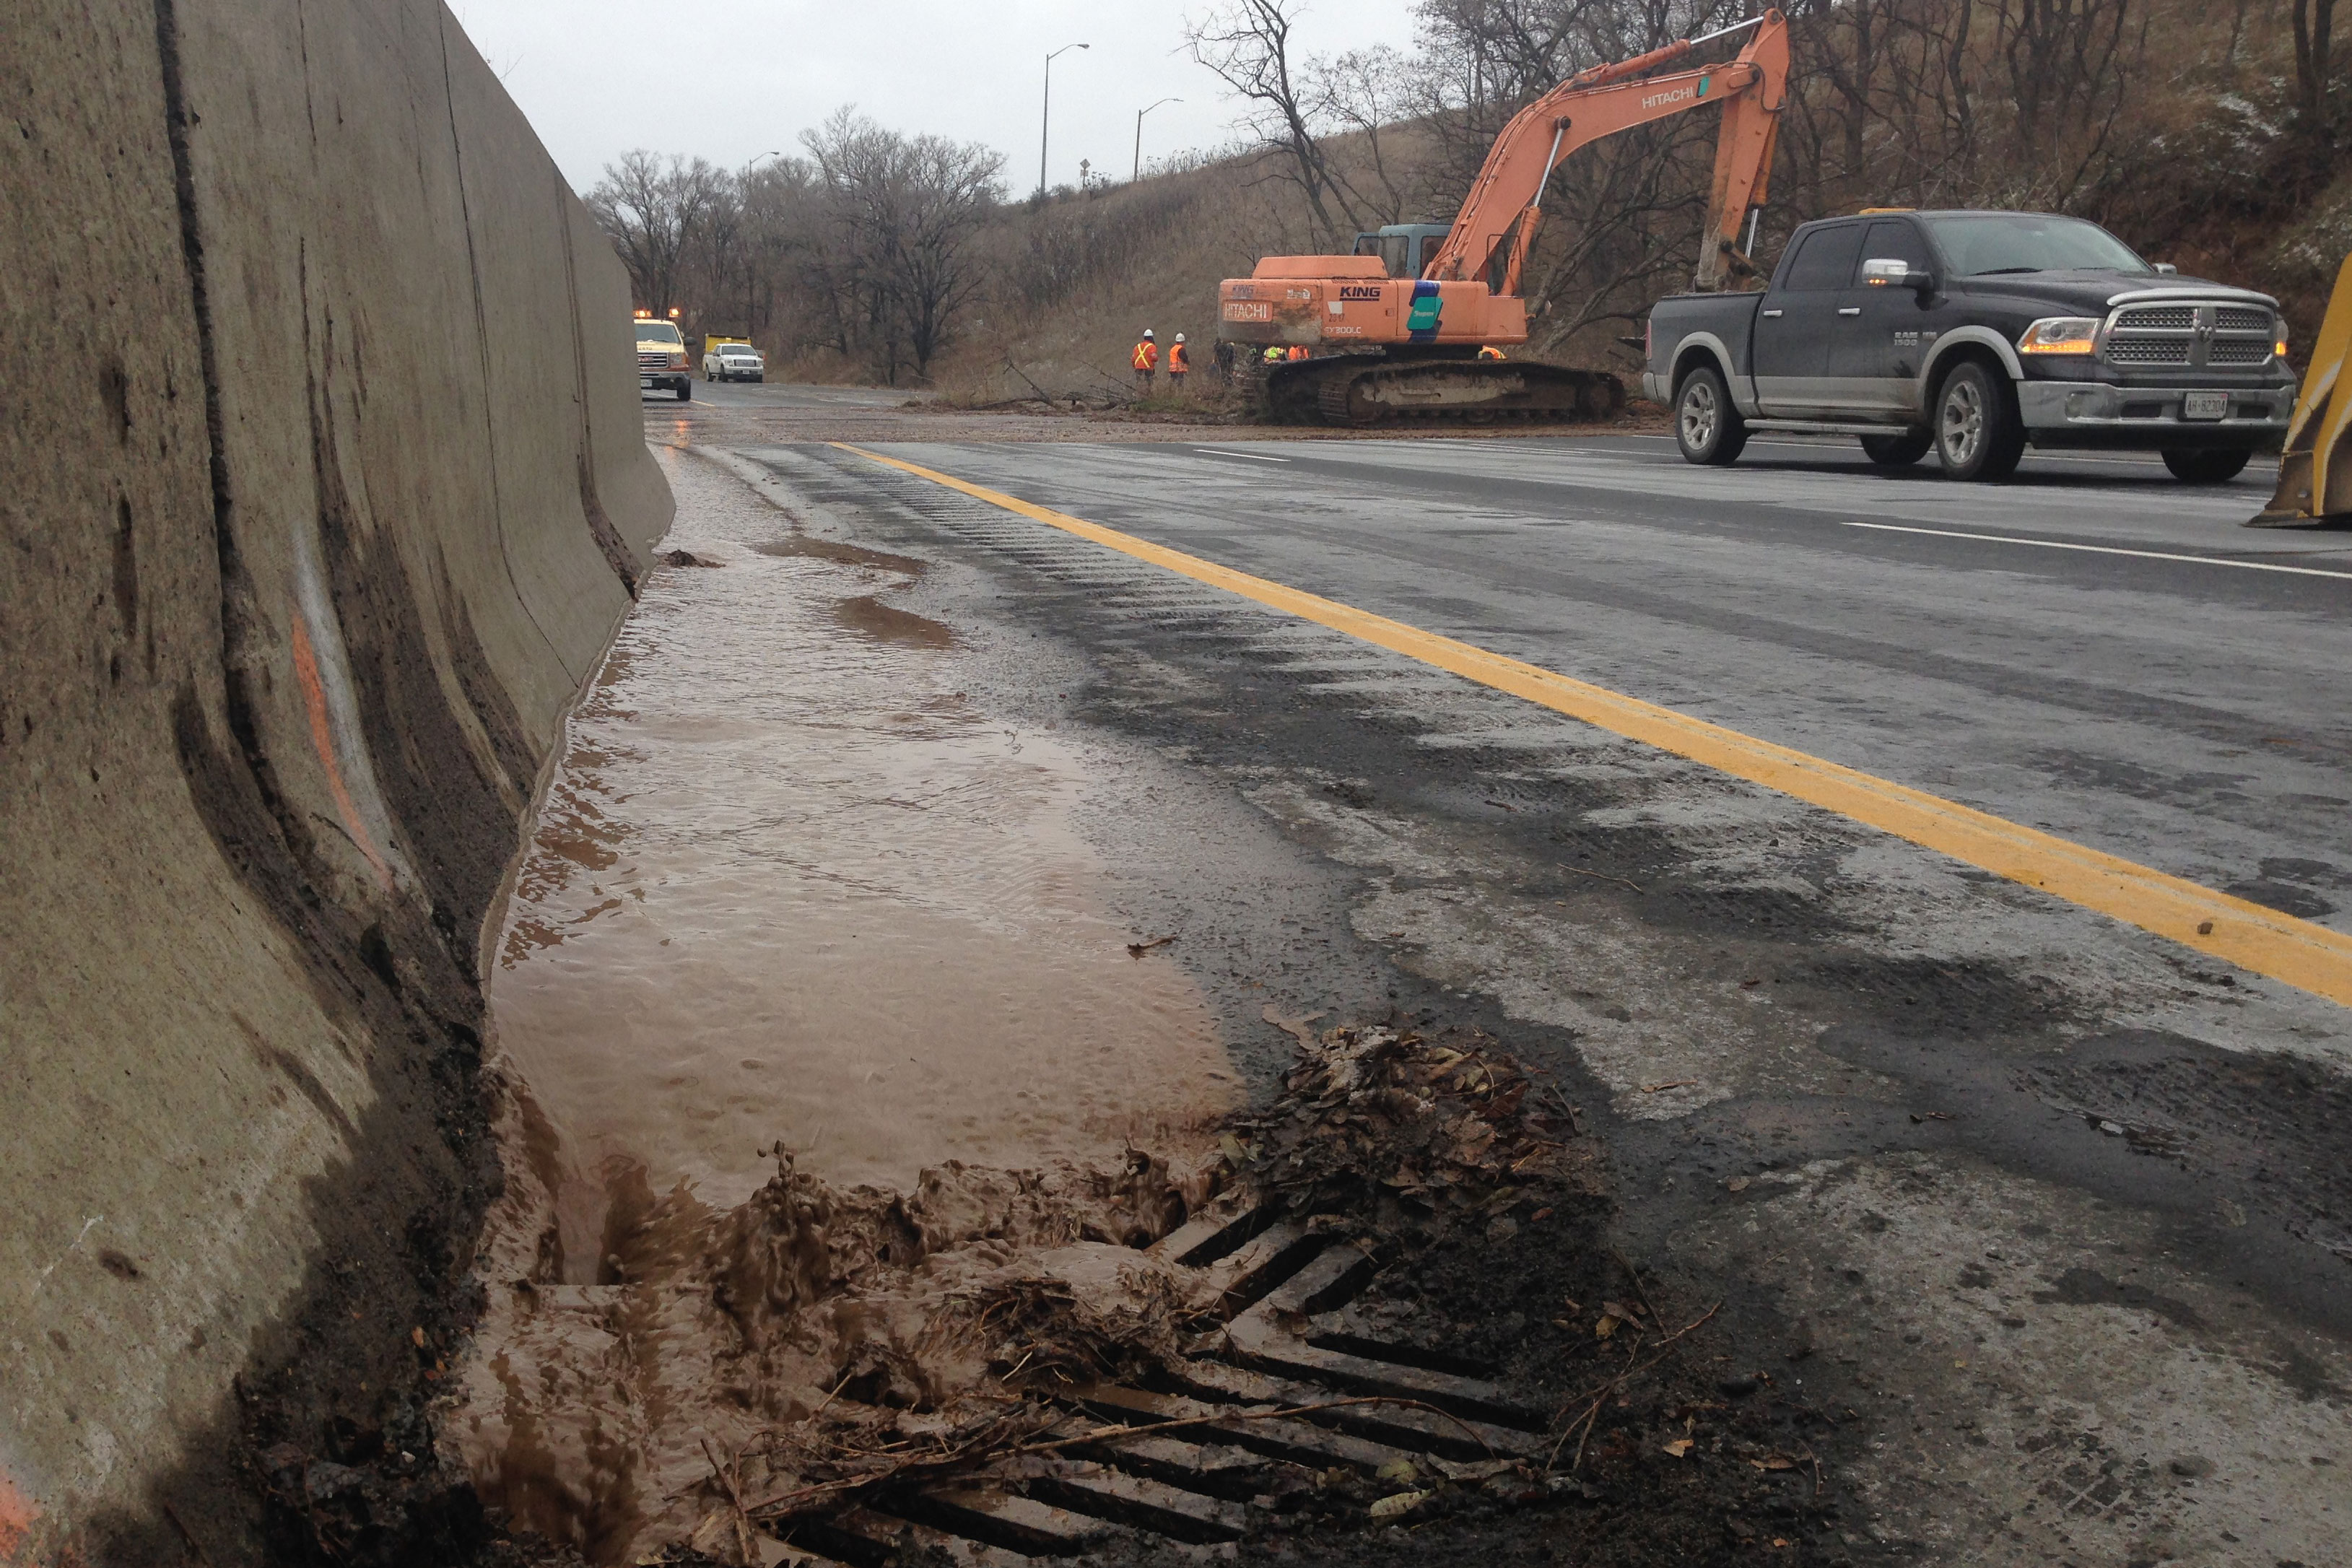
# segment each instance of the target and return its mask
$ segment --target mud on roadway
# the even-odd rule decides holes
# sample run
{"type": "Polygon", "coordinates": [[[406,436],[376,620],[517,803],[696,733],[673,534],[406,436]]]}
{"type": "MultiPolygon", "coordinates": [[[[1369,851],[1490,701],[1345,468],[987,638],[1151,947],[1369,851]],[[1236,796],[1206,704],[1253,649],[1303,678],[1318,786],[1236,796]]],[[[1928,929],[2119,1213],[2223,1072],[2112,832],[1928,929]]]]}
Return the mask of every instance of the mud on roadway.
{"type": "MultiPolygon", "coordinates": [[[[1098,1562],[2305,1563],[2347,1561],[2345,1396],[2343,1090],[2333,1033],[2293,994],[2173,961],[2069,957],[2051,915],[2017,895],[1991,930],[1967,924],[1979,885],[1829,817],[1219,596],[807,440],[827,425],[647,407],[680,506],[677,531],[571,735],[488,966],[498,1053],[488,1076],[508,1178],[399,1433],[278,1478],[289,1562],[1098,1562]]],[[[928,440],[929,421],[856,409],[856,438],[928,440]]]]}

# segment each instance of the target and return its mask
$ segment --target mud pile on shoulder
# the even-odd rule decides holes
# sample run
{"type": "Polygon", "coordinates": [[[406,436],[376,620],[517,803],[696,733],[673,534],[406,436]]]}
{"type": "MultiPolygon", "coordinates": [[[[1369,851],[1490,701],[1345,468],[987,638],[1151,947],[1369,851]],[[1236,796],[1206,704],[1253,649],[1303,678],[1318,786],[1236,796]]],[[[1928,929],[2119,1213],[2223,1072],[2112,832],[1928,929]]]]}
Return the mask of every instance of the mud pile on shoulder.
{"type": "Polygon", "coordinates": [[[1398,1529],[1472,1550],[1487,1531],[1556,1528],[1564,1510],[1607,1535],[1635,1515],[1677,1521],[1674,1540],[1718,1547],[1793,1538],[1796,1522],[1745,1523],[1821,1505],[1776,1494],[1810,1457],[1786,1409],[1747,1399],[1770,1378],[1684,1364],[1714,1311],[1678,1309],[1605,1246],[1605,1162],[1559,1092],[1480,1037],[1294,1025],[1302,1050],[1277,1100],[1234,1118],[1193,1162],[1134,1151],[1114,1168],[1006,1172],[946,1164],[905,1194],[829,1187],[779,1152],[777,1175],[739,1208],[714,1213],[681,1191],[613,1223],[593,1283],[565,1283],[551,1196],[521,1169],[483,1254],[488,1308],[440,1429],[495,1516],[593,1563],[1005,1563],[1031,1556],[1168,1562],[1252,1542],[1315,1556],[1398,1529]],[[1693,1488],[1706,1458],[1720,1479],[1693,1488]]]}

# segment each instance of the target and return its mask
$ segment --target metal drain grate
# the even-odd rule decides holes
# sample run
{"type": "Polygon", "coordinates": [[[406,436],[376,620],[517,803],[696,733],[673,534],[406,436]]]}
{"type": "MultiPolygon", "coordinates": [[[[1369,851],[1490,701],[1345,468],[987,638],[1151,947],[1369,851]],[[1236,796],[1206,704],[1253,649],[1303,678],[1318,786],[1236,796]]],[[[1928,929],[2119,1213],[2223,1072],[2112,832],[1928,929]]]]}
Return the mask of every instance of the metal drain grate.
{"type": "Polygon", "coordinates": [[[1174,1422],[1202,1423],[1054,1457],[1018,1479],[888,1494],[821,1522],[803,1520],[779,1530],[787,1558],[877,1568],[916,1545],[977,1566],[1084,1554],[1129,1544],[1172,1542],[1213,1550],[1248,1534],[1254,1504],[1286,1480],[1343,1468],[1370,1477],[1404,1460],[1423,1473],[1499,1459],[1543,1461],[1547,1418],[1452,1358],[1366,1336],[1346,1310],[1371,1280],[1375,1267],[1352,1243],[1307,1221],[1276,1220],[1263,1208],[1236,1219],[1192,1222],[1162,1240],[1150,1253],[1202,1272],[1221,1293],[1230,1321],[1223,1345],[1171,1371],[1171,1383],[1153,1389],[1098,1384],[1068,1392],[1066,1436],[1112,1424],[1144,1429],[1174,1422]],[[1370,1404],[1277,1419],[1240,1415],[1368,1395],[1409,1400],[1431,1408],[1370,1404]]]}

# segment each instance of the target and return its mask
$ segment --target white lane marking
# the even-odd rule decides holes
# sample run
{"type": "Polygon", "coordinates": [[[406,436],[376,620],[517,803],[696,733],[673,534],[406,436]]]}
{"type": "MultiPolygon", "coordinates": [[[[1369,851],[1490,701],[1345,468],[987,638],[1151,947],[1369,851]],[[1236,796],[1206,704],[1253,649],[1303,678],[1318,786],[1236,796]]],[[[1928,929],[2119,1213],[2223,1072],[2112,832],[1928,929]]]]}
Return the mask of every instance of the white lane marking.
{"type": "MultiPolygon", "coordinates": [[[[1991,542],[2000,542],[2163,561],[2330,578],[2352,580],[2352,572],[2273,564],[2194,554],[2147,551],[1949,530],[1830,519],[1839,526],[1991,542]]],[[[1286,464],[1293,459],[1205,448],[1191,448],[1194,453],[1286,464]]],[[[1543,479],[1533,481],[1562,488],[1575,488],[1572,481],[1543,479]]],[[[1603,448],[1598,449],[1614,455],[1634,455],[1603,448]]]]}
{"type": "Polygon", "coordinates": [[[2352,572],[2275,564],[2201,555],[2137,550],[1969,531],[1832,519],[1841,527],[2030,546],[2231,568],[2352,580],[2352,572]]]}
{"type": "MultiPolygon", "coordinates": [[[[1532,454],[1513,453],[1530,460],[1559,456],[1571,440],[1578,444],[1571,449],[1612,458],[1650,458],[1673,449],[1671,436],[1630,437],[1660,444],[1637,447],[1610,447],[1575,437],[1549,437],[1562,446],[1532,454]]],[[[2035,452],[2029,453],[2028,461],[2037,463],[2069,463],[2114,468],[2138,468],[2161,470],[2160,459],[2120,452],[2110,456],[2035,452]]],[[[1751,438],[1748,447],[1775,447],[1792,452],[1841,452],[1844,449],[1832,438],[1807,440],[1751,438]]],[[[2256,461],[2248,471],[2254,474],[2275,470],[2275,461],[2256,461]]],[[[1446,444],[1456,450],[1471,443],[1455,438],[1446,444]]],[[[1860,474],[1873,472],[1872,468],[1846,467],[1845,471],[1860,474]]],[[[1394,450],[1404,443],[1382,443],[1382,447],[1394,450]]],[[[1368,454],[1360,460],[1370,463],[1377,460],[1368,454]]],[[[1322,454],[1316,454],[1319,460],[1334,460],[1322,454]]]]}
{"type": "MultiPolygon", "coordinates": [[[[2102,466],[2156,468],[2161,467],[2160,458],[2126,447],[2109,453],[2055,453],[2037,449],[2028,452],[2029,461],[2089,464],[2102,466]]],[[[1851,453],[1854,450],[1844,444],[1854,437],[1818,437],[1808,438],[1791,435],[1776,437],[1756,436],[1749,438],[1749,447],[1769,446],[1795,450],[1851,453]]],[[[1597,448],[1622,455],[1647,455],[1657,448],[1597,448]]],[[[1663,444],[1672,442],[1672,436],[1660,435],[1634,437],[1663,444]]],[[[2276,465],[2258,459],[2252,466],[2257,468],[2276,465]]]]}
{"type": "MultiPolygon", "coordinates": [[[[2248,566],[2252,569],[2265,569],[2252,563],[2217,557],[2139,551],[2113,547],[2060,543],[2035,540],[2016,540],[2008,542],[2042,544],[2051,547],[2098,552],[2203,563],[2248,566]]],[[[1510,482],[1534,484],[1559,489],[1588,489],[1601,481],[1584,476],[1570,479],[1559,479],[1522,471],[1493,473],[1487,476],[1510,482]]],[[[1578,448],[1605,457],[1634,458],[1648,457],[1655,448],[1625,448],[1595,447],[1578,448]]],[[[1449,474],[1454,471],[1402,463],[1381,463],[1369,453],[1360,459],[1360,466],[1408,468],[1414,472],[1449,474]]],[[[1697,500],[1721,499],[1717,492],[1700,490],[1683,490],[1684,499],[1697,500]]],[[[2003,542],[2005,537],[1954,531],[1952,537],[2003,542]]],[[[1799,510],[1811,510],[1801,500],[1775,500],[1771,503],[1799,510]]],[[[2264,552],[2269,554],[2333,553],[2333,551],[2300,551],[2280,550],[2264,552]]],[[[2110,490],[2104,493],[2120,499],[2138,499],[2137,491],[2110,490]]],[[[2055,458],[2045,460],[2099,462],[2110,459],[2088,458],[2055,458]]],[[[1777,443],[1802,450],[1809,444],[1799,442],[1777,443]]],[[[1851,525],[1893,529],[1895,525],[1854,523],[1851,525]]],[[[1908,531],[1934,534],[1937,530],[1918,528],[1908,531]]],[[[2315,575],[2347,575],[2344,574],[2319,572],[2315,575]]],[[[2301,569],[2281,567],[2274,570],[2294,572],[2301,569]]],[[[2149,459],[2147,466],[2158,466],[2156,459],[2149,459]]],[[[1962,498],[1971,492],[1961,491],[1962,498]]],[[[2260,493],[2250,489],[2247,494],[2260,493]]]]}
{"type": "MultiPolygon", "coordinates": [[[[2032,463],[2069,463],[2109,467],[2162,469],[2160,458],[2132,455],[2125,450],[2108,455],[2095,455],[2055,453],[2035,450],[2029,452],[2026,461],[2032,463]]],[[[1769,445],[1782,447],[1793,450],[1839,451],[1838,444],[1829,440],[1816,442],[1785,441],[1767,442],[1751,439],[1749,446],[1769,445]]],[[[2274,468],[2274,464],[2256,463],[2251,466],[2253,471],[2274,468]]]]}

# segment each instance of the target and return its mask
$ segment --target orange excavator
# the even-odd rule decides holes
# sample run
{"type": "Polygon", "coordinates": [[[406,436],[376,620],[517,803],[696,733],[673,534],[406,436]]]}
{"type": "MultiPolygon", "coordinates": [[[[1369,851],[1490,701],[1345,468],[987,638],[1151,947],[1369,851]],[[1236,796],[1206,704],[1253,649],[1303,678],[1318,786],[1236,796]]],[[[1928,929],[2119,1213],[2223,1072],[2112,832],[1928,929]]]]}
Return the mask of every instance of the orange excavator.
{"type": "Polygon", "coordinates": [[[1479,355],[1482,348],[1525,343],[1529,332],[1520,279],[1541,217],[1541,197],[1551,172],[1564,158],[1594,141],[1639,125],[1720,103],[1722,118],[1696,288],[1711,290],[1753,272],[1737,242],[1748,211],[1764,201],[1790,59],[1787,21],[1775,9],[1745,23],[1580,73],[1520,111],[1500,133],[1453,225],[1398,225],[1358,236],[1352,256],[1265,257],[1248,278],[1221,284],[1219,337],[1240,346],[1262,388],[1262,413],[1281,422],[1370,426],[1399,418],[1465,420],[1602,418],[1622,407],[1623,385],[1610,374],[1479,355]],[[1756,33],[1734,61],[1673,71],[1703,45],[1753,27],[1756,33]],[[1307,344],[1315,357],[1265,363],[1265,347],[1307,344]]]}

